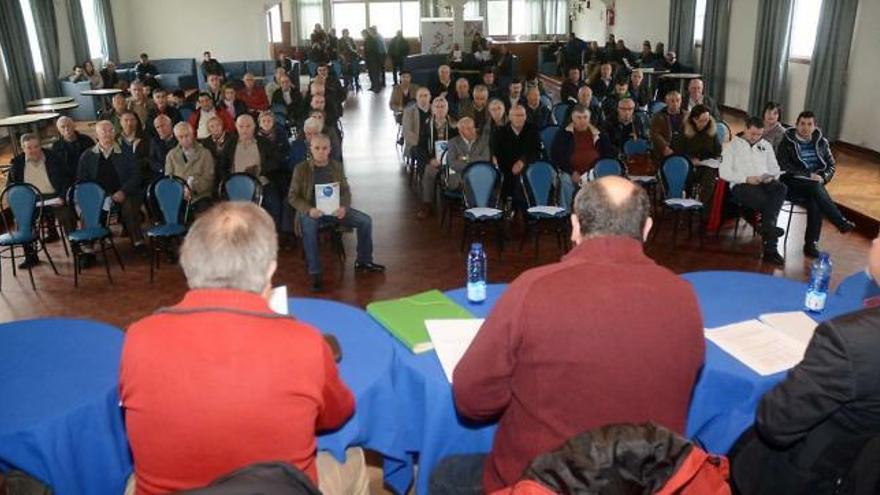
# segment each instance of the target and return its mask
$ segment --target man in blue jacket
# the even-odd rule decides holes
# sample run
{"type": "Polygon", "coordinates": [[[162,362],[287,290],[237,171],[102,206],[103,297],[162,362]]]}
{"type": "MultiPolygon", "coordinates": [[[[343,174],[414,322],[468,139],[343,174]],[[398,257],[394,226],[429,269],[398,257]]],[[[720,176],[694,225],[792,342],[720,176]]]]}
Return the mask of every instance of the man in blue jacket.
{"type": "Polygon", "coordinates": [[[778,163],[783,173],[780,180],[788,187],[788,199],[802,203],[807,211],[807,224],[805,233],[803,253],[810,257],[817,257],[819,253],[818,241],[820,236],[823,216],[832,222],[842,234],[854,230],[855,224],[844,217],[830,196],[825,186],[831,181],[835,171],[835,163],[828,141],[817,127],[815,115],[809,111],[804,111],[797,117],[796,126],[787,130],[777,152],[778,163]]]}
{"type": "Polygon", "coordinates": [[[121,218],[136,250],[142,250],[144,243],[141,226],[140,208],[143,194],[141,172],[134,154],[124,153],[114,138],[113,124],[108,121],[99,121],[96,125],[97,144],[92,148],[84,152],[80,158],[77,179],[83,181],[94,181],[101,185],[112,201],[113,205],[121,208],[121,218]]]}

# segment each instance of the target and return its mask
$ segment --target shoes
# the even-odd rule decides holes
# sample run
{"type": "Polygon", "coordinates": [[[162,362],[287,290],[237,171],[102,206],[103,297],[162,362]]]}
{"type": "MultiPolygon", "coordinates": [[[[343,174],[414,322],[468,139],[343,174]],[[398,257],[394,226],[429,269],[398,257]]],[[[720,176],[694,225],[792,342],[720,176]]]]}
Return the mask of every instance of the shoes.
{"type": "Polygon", "coordinates": [[[18,269],[24,270],[25,269],[29,269],[41,263],[36,255],[29,255],[31,256],[26,256],[24,261],[18,265],[18,269]]]}
{"type": "Polygon", "coordinates": [[[806,242],[803,248],[803,252],[805,256],[812,258],[818,258],[820,254],[820,250],[819,250],[817,242],[806,242]]]}
{"type": "Polygon", "coordinates": [[[784,258],[778,253],[775,247],[764,250],[762,258],[764,262],[779,266],[784,266],[785,262],[784,258]]]}
{"type": "Polygon", "coordinates": [[[317,292],[321,291],[323,287],[322,283],[322,279],[320,274],[316,275],[312,275],[312,283],[310,288],[312,292],[317,292]]]}
{"type": "Polygon", "coordinates": [[[855,229],[856,225],[855,223],[845,218],[843,218],[841,222],[836,226],[841,234],[845,234],[850,232],[855,229]]]}
{"type": "Polygon", "coordinates": [[[377,273],[384,272],[386,268],[382,265],[371,262],[367,262],[355,261],[355,271],[363,271],[377,273]]]}

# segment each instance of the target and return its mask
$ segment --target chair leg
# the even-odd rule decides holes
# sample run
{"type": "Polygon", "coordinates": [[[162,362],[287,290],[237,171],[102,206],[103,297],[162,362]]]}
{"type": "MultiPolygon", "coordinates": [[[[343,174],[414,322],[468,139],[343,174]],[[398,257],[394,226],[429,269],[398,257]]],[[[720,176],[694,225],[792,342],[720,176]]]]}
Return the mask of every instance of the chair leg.
{"type": "Polygon", "coordinates": [[[78,279],[80,271],[79,252],[79,245],[71,243],[71,251],[73,256],[74,270],[74,278],[75,288],[79,287],[78,286],[78,279]]]}
{"type": "Polygon", "coordinates": [[[789,202],[789,206],[787,224],[784,235],[783,246],[783,258],[787,257],[787,242],[792,221],[792,218],[794,214],[794,204],[790,203],[789,202]]]}
{"type": "Polygon", "coordinates": [[[672,215],[673,225],[673,247],[675,247],[677,243],[677,234],[678,228],[680,221],[680,210],[676,210],[672,215]]]}
{"type": "Polygon", "coordinates": [[[28,264],[28,273],[32,287],[33,290],[36,291],[36,287],[33,275],[33,270],[31,264],[28,264]]]}
{"type": "Polygon", "coordinates": [[[104,238],[100,240],[100,245],[102,257],[104,261],[105,268],[110,284],[114,284],[110,270],[108,256],[107,252],[107,248],[104,242],[104,238]]]}
{"type": "Polygon", "coordinates": [[[10,251],[10,257],[12,268],[12,272],[14,277],[17,277],[17,269],[15,261],[15,248],[14,246],[10,246],[9,253],[10,251]]]}
{"type": "Polygon", "coordinates": [[[158,263],[158,258],[156,246],[153,237],[149,237],[148,239],[150,254],[150,283],[154,283],[154,273],[158,263]]]}
{"type": "Polygon", "coordinates": [[[536,228],[532,231],[534,248],[534,262],[537,263],[539,256],[539,249],[540,239],[542,231],[537,225],[536,228]]]}
{"type": "Polygon", "coordinates": [[[118,263],[119,264],[122,271],[125,271],[125,268],[117,249],[113,240],[112,236],[108,238],[111,247],[114,253],[118,263]]]}
{"type": "Polygon", "coordinates": [[[39,241],[43,251],[47,258],[53,270],[56,275],[60,275],[49,253],[44,241],[42,239],[39,241]]]}

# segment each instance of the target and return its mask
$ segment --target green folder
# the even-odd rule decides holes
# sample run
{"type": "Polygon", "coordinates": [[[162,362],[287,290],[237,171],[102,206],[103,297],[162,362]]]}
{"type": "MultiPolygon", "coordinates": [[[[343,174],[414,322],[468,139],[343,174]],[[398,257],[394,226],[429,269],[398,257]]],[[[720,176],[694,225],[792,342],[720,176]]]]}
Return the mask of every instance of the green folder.
{"type": "Polygon", "coordinates": [[[370,303],[366,307],[367,312],[395,337],[414,353],[418,354],[432,350],[433,346],[425,325],[425,320],[434,319],[469,319],[474,317],[471,313],[457,304],[438,290],[432,290],[403,298],[370,303]]]}

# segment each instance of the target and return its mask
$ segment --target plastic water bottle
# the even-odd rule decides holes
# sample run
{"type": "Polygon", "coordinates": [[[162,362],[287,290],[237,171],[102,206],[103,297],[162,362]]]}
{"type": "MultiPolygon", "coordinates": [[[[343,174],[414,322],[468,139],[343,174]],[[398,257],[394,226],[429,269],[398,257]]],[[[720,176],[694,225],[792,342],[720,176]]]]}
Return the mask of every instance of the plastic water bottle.
{"type": "Polygon", "coordinates": [[[486,256],[481,243],[473,243],[467,258],[467,298],[469,302],[478,304],[484,302],[486,298],[487,263],[486,256]]]}
{"type": "Polygon", "coordinates": [[[818,313],[824,310],[828,293],[829,282],[832,270],[832,265],[828,252],[822,252],[818,258],[812,264],[811,276],[805,299],[805,307],[808,311],[818,313]]]}

